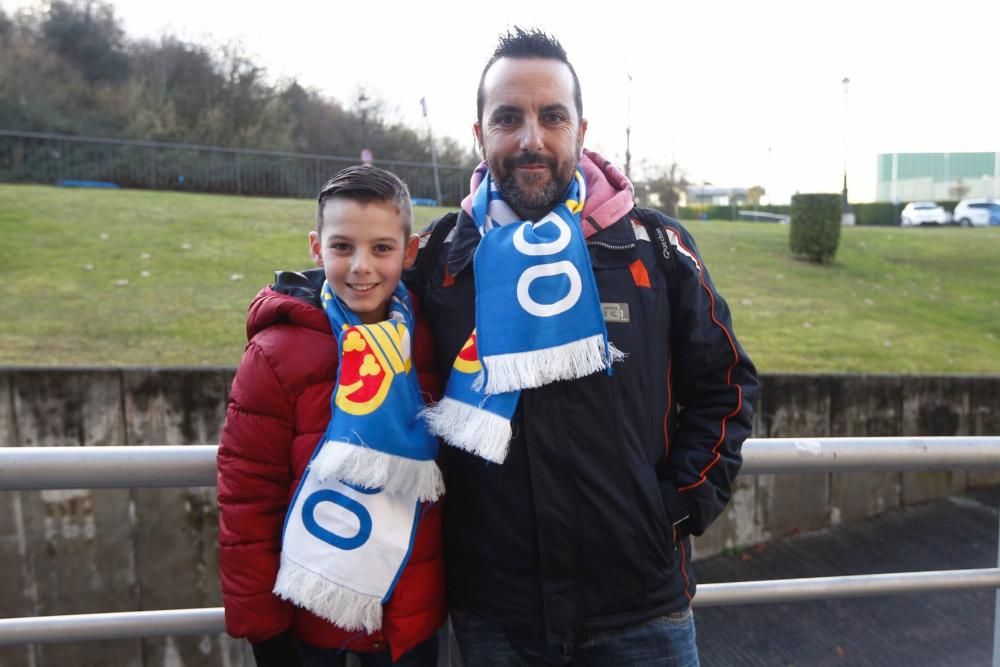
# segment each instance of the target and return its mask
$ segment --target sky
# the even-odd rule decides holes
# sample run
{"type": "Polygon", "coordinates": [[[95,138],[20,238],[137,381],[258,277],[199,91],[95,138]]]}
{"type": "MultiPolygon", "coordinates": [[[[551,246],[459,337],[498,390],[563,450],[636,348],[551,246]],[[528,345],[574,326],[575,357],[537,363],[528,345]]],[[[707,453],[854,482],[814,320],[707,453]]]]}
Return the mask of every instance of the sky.
{"type": "MultiPolygon", "coordinates": [[[[651,174],[676,161],[691,182],[727,187],[764,186],[767,200],[781,204],[796,192],[840,192],[845,166],[852,201],[875,200],[876,155],[889,152],[1000,151],[1000,31],[1000,0],[860,1],[799,0],[614,2],[598,11],[595,4],[507,0],[503,3],[285,0],[281,3],[190,0],[152,3],[147,0],[113,0],[129,38],[172,36],[207,45],[238,44],[275,81],[293,79],[351,107],[361,91],[382,101],[389,118],[426,130],[419,100],[425,97],[434,136],[450,136],[471,149],[476,86],[500,33],[515,25],[543,28],[561,40],[580,77],[588,129],[586,145],[623,167],[625,159],[625,128],[631,126],[632,174],[651,174]]],[[[36,2],[0,0],[7,13],[36,2]]]]}

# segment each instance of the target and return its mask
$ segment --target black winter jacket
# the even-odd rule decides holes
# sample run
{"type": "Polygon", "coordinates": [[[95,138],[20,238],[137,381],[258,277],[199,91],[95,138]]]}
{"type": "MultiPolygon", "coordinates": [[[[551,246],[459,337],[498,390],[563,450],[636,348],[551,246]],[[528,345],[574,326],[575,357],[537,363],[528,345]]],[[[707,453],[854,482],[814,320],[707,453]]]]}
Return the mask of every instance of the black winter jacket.
{"type": "MultiPolygon", "coordinates": [[[[609,375],[603,373],[523,391],[513,423],[514,435],[506,462],[495,465],[455,448],[445,446],[440,457],[448,491],[445,513],[445,563],[450,607],[470,611],[529,635],[561,641],[584,641],[589,633],[636,624],[686,607],[695,590],[688,535],[700,535],[725,507],[741,461],[740,446],[751,430],[752,402],[757,388],[756,369],[736,340],[727,305],[715,289],[689,234],[680,224],[653,211],[634,209],[630,214],[587,239],[610,341],[629,356],[609,375]],[[673,247],[675,270],[668,282],[644,228],[634,221],[641,215],[661,223],[673,247]]],[[[442,383],[474,325],[475,294],[472,258],[480,237],[470,217],[461,212],[452,235],[433,259],[425,285],[409,284],[423,298],[424,314],[431,324],[442,383]]]]}

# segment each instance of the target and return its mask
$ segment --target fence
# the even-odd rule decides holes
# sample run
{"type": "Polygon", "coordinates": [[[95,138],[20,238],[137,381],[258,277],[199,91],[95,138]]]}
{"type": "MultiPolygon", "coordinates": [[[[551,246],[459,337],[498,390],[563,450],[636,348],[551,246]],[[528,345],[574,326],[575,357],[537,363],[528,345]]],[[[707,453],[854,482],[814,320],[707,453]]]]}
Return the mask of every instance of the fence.
{"type": "MultiPolygon", "coordinates": [[[[69,184],[75,182],[131,188],[227,194],[314,198],[323,184],[336,171],[359,162],[358,158],[290,152],[253,150],[200,145],[71,136],[67,135],[0,130],[0,182],[51,184],[69,184]]],[[[377,159],[375,164],[395,173],[408,184],[413,198],[437,200],[434,166],[429,163],[377,159]]],[[[438,165],[442,205],[455,206],[468,191],[469,168],[438,165]]]]}
{"type": "MultiPolygon", "coordinates": [[[[215,446],[161,446],[109,447],[28,447],[0,448],[0,490],[146,487],[158,487],[215,484],[215,446]]],[[[978,437],[802,438],[751,439],[744,446],[744,474],[776,474],[832,471],[847,472],[899,470],[912,471],[958,468],[1000,468],[1000,437],[978,437]]],[[[993,568],[780,580],[700,585],[694,604],[703,606],[873,595],[965,588],[1000,588],[1000,566],[993,568]]],[[[0,645],[212,633],[223,632],[222,608],[209,608],[7,619],[0,620],[0,645]]],[[[1000,666],[1000,618],[996,616],[993,667],[1000,666]]]]}

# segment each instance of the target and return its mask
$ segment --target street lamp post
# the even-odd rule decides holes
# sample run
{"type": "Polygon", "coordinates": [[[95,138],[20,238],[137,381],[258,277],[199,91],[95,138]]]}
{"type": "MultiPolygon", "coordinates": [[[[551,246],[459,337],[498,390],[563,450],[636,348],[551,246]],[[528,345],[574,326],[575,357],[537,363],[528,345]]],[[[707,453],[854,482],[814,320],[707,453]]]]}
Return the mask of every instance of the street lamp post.
{"type": "Polygon", "coordinates": [[[625,166],[625,176],[630,179],[631,159],[630,143],[631,125],[632,77],[629,71],[626,74],[628,80],[627,109],[627,123],[625,131],[626,137],[625,166]]]}
{"type": "Polygon", "coordinates": [[[362,163],[370,165],[373,161],[373,156],[368,144],[367,116],[368,110],[367,104],[370,100],[363,90],[359,92],[357,101],[360,118],[362,134],[362,150],[360,156],[362,163]]]}
{"type": "Polygon", "coordinates": [[[848,159],[848,95],[850,80],[846,75],[842,80],[842,84],[844,97],[843,138],[843,179],[842,204],[843,224],[853,224],[853,217],[848,197],[847,163],[848,159]]]}
{"type": "Polygon", "coordinates": [[[429,147],[432,164],[433,177],[435,189],[436,201],[436,206],[442,206],[442,196],[439,175],[436,148],[433,137],[430,121],[427,110],[426,98],[422,97],[420,101],[423,115],[427,123],[429,147]]]}

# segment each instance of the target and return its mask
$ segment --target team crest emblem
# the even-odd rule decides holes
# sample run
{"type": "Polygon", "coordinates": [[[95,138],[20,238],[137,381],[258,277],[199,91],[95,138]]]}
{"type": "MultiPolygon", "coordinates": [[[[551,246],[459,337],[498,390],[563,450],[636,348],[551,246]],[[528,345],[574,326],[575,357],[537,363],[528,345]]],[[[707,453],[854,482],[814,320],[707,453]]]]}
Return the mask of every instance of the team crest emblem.
{"type": "Polygon", "coordinates": [[[382,405],[396,374],[407,372],[411,366],[409,337],[405,327],[401,323],[381,322],[373,325],[359,325],[347,328],[343,336],[340,374],[335,400],[337,407],[347,413],[358,416],[372,413],[382,405]]]}
{"type": "Polygon", "coordinates": [[[454,367],[457,371],[468,374],[479,373],[482,368],[478,355],[476,330],[474,329],[457,356],[454,363],[454,367]]]}

